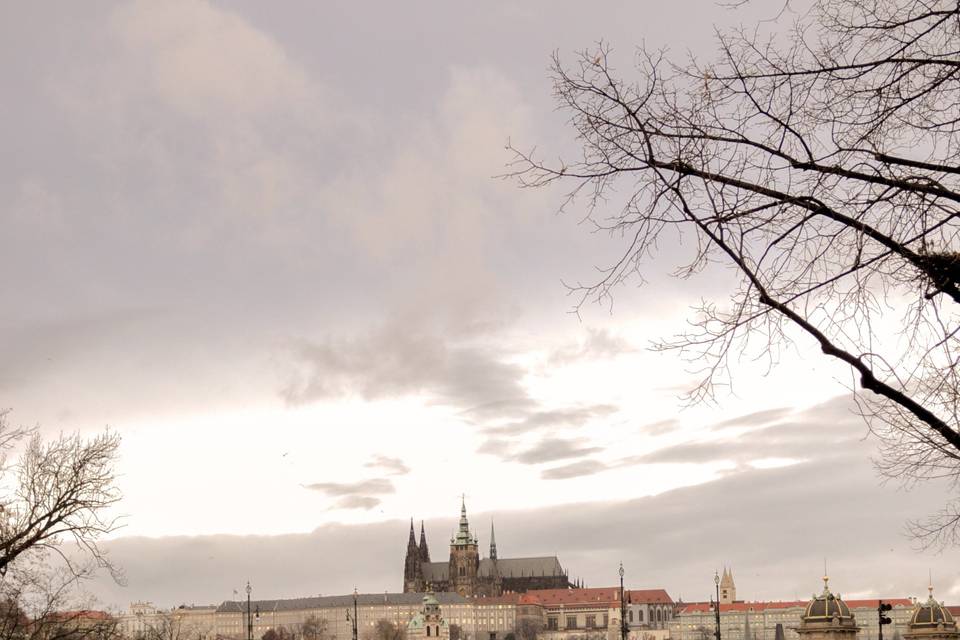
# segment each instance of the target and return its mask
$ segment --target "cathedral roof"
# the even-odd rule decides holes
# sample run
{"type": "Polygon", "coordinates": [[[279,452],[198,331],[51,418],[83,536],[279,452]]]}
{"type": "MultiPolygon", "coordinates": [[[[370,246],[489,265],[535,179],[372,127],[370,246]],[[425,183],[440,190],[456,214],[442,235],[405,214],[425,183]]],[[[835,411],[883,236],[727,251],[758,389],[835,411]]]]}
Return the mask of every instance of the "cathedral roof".
{"type": "MultiPolygon", "coordinates": [[[[484,559],[480,561],[478,573],[479,577],[487,577],[494,576],[494,567],[502,578],[540,576],[560,576],[565,574],[557,556],[547,556],[545,557],[510,558],[498,559],[495,564],[492,559],[484,559]]],[[[428,582],[442,582],[448,579],[449,566],[448,562],[431,562],[421,564],[423,577],[428,582]]]]}

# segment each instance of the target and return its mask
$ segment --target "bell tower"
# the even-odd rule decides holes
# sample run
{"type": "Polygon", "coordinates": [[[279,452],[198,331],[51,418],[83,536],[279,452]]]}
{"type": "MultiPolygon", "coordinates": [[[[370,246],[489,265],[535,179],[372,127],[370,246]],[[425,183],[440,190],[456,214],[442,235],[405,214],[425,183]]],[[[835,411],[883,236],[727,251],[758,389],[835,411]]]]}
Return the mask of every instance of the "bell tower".
{"type": "Polygon", "coordinates": [[[462,596],[472,596],[477,595],[479,561],[478,540],[470,533],[465,504],[465,498],[462,498],[461,515],[457,532],[451,540],[448,574],[450,587],[462,596]]]}

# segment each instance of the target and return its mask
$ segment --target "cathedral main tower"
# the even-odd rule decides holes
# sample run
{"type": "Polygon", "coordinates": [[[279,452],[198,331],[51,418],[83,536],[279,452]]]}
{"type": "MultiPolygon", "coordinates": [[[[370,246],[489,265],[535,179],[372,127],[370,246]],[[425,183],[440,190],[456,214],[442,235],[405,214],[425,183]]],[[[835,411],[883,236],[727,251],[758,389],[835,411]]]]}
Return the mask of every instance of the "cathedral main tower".
{"type": "Polygon", "coordinates": [[[448,575],[451,589],[463,596],[476,596],[477,580],[480,564],[478,541],[470,532],[464,500],[462,500],[461,513],[458,530],[451,540],[448,575]]]}

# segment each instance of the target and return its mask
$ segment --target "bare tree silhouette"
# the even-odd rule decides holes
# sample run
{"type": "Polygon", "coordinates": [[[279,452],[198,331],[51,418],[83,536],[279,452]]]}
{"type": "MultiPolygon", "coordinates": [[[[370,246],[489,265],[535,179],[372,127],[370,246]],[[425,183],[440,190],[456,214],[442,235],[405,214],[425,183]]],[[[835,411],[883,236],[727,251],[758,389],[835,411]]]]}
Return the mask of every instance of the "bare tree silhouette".
{"type": "MultiPolygon", "coordinates": [[[[507,174],[528,188],[566,182],[570,187],[561,209],[578,197],[588,200],[588,221],[628,240],[628,248],[594,281],[573,287],[580,302],[609,300],[614,288],[639,272],[663,247],[676,245],[681,236],[693,242],[693,256],[676,261],[674,275],[686,279],[717,263],[732,268],[740,277],[727,303],[702,303],[688,331],[657,344],[702,365],[700,383],[688,396],[690,402],[713,400],[718,389],[733,384],[733,360],[754,353],[775,366],[787,345],[812,346],[849,367],[861,412],[881,445],[876,465],[882,475],[909,483],[938,477],[960,483],[960,432],[958,428],[957,312],[960,295],[958,120],[960,116],[960,5],[954,0],[820,0],[783,33],[739,32],[717,34],[719,54],[713,63],[676,63],[662,51],[638,50],[635,78],[617,73],[608,44],[581,53],[570,66],[553,56],[555,99],[568,114],[581,151],[572,161],[545,162],[537,151],[510,146],[515,156],[507,174]],[[894,331],[881,318],[900,318],[894,331]]],[[[909,527],[923,546],[960,543],[960,500],[909,527]]]]}

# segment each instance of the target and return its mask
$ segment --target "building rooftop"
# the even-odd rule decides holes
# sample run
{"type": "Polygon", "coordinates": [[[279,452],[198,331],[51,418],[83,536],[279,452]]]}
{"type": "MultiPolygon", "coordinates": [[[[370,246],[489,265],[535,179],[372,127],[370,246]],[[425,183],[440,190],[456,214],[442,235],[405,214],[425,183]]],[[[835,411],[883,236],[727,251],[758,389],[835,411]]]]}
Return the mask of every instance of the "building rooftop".
{"type": "MultiPolygon", "coordinates": [[[[728,611],[736,612],[741,611],[762,611],[770,609],[787,609],[796,608],[805,609],[809,601],[783,601],[749,602],[742,601],[728,604],[720,604],[721,613],[728,611]]],[[[698,613],[713,612],[712,605],[711,602],[684,603],[680,613],[698,613]]],[[[880,599],[859,599],[855,600],[843,600],[850,609],[860,608],[875,608],[879,606],[880,599]]],[[[896,598],[890,599],[886,598],[882,600],[896,607],[913,607],[913,602],[907,598],[896,598]]]]}
{"type": "MultiPolygon", "coordinates": [[[[293,610],[352,607],[354,600],[353,594],[345,595],[321,596],[289,599],[251,600],[251,609],[258,608],[260,612],[269,611],[288,611],[293,610]]],[[[409,592],[411,593],[386,593],[358,594],[357,599],[358,604],[365,606],[386,605],[420,605],[427,594],[423,593],[409,592]]],[[[440,592],[433,595],[441,605],[465,603],[467,599],[455,593],[440,592]]],[[[233,612],[246,610],[246,600],[242,601],[225,601],[217,607],[217,612],[233,612]]]]}
{"type": "MultiPolygon", "coordinates": [[[[526,592],[521,600],[521,604],[540,604],[544,606],[590,604],[604,603],[613,607],[620,607],[620,587],[605,587],[598,588],[564,589],[534,590],[526,592]]],[[[626,594],[626,602],[634,604],[673,604],[672,600],[664,589],[627,589],[626,594]]]]}

